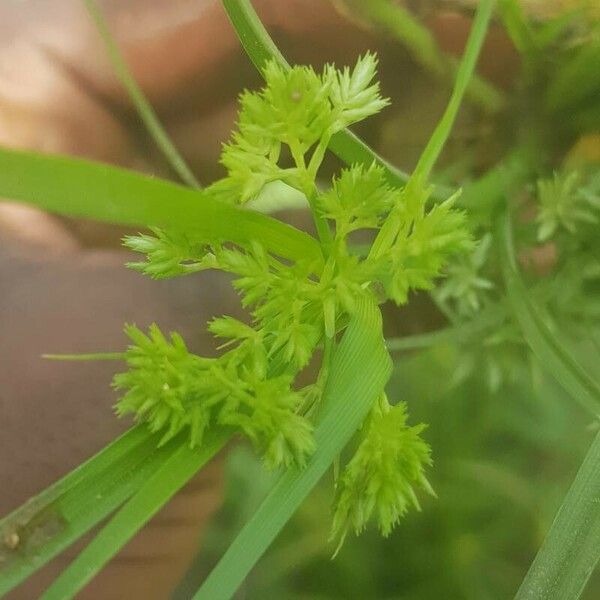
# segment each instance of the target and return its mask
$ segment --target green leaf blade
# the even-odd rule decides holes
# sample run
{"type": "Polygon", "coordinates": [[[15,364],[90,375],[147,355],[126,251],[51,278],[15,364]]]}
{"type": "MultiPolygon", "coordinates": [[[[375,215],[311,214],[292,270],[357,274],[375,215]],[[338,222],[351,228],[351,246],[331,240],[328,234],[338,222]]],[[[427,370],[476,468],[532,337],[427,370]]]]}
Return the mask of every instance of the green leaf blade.
{"type": "Polygon", "coordinates": [[[176,492],[196,474],[200,468],[220,450],[229,438],[228,432],[219,431],[206,440],[201,449],[190,449],[183,439],[173,446],[166,460],[162,462],[133,496],[46,591],[42,596],[42,600],[66,600],[74,597],[150,518],[156,514],[176,492]]]}
{"type": "Polygon", "coordinates": [[[542,546],[515,596],[515,600],[575,600],[580,597],[600,557],[600,434],[597,434],[556,516],[549,532],[542,546]]]}
{"type": "MultiPolygon", "coordinates": [[[[597,435],[559,511],[543,544],[516,595],[516,600],[575,600],[579,598],[600,557],[600,435],[597,435]]],[[[509,217],[508,213],[500,223],[499,232],[503,272],[510,306],[527,342],[534,353],[560,385],[576,400],[597,418],[600,411],[600,388],[584,369],[566,350],[558,335],[548,327],[543,318],[543,311],[530,297],[518,272],[509,217]]]]}
{"type": "Polygon", "coordinates": [[[138,489],[146,478],[161,462],[169,450],[168,446],[156,451],[157,438],[149,433],[145,427],[137,425],[76,469],[0,521],[0,532],[2,536],[17,535],[18,546],[13,550],[0,545],[0,596],[8,592],[57,555],[109,514],[138,489]]]}
{"type": "Polygon", "coordinates": [[[141,175],[124,169],[83,160],[0,148],[0,197],[31,204],[49,212],[113,223],[138,226],[155,226],[192,231],[202,237],[225,240],[243,245],[259,238],[272,253],[294,260],[306,258],[320,260],[322,256],[319,245],[313,237],[284,223],[264,215],[218,201],[201,191],[194,191],[167,181],[141,175]]]}

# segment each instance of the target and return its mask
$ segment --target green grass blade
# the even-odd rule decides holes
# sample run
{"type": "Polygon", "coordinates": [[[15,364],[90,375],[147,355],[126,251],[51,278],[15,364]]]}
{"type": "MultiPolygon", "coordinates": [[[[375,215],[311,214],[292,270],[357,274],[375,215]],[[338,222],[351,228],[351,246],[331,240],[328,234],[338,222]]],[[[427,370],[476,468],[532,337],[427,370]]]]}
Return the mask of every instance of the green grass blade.
{"type": "Polygon", "coordinates": [[[544,311],[529,295],[517,268],[509,215],[500,221],[499,236],[501,243],[502,268],[509,304],[526,341],[540,362],[566,391],[587,410],[595,416],[600,415],[600,388],[596,382],[565,348],[569,345],[562,342],[558,333],[549,327],[544,316],[544,311]]]}
{"type": "Polygon", "coordinates": [[[224,7],[242,45],[248,56],[256,68],[262,75],[262,70],[267,62],[272,59],[282,66],[289,69],[290,65],[278,48],[264,27],[253,7],[250,0],[222,0],[224,7]]]}
{"type": "Polygon", "coordinates": [[[420,157],[411,179],[418,185],[424,185],[429,178],[432,169],[440,154],[452,128],[466,91],[473,75],[480,51],[486,36],[495,0],[481,0],[478,6],[462,59],[458,68],[454,87],[447,107],[420,157]]]}
{"type": "MultiPolygon", "coordinates": [[[[289,64],[269,35],[252,6],[250,0],[222,0],[224,7],[241,42],[249,57],[260,73],[268,60],[274,59],[281,65],[289,68],[289,64]]],[[[409,175],[396,168],[380,156],[363,141],[349,130],[344,130],[333,136],[329,144],[329,149],[347,164],[362,164],[369,167],[374,161],[383,167],[390,183],[401,188],[408,181],[409,175]]],[[[451,195],[452,191],[445,188],[435,189],[433,197],[439,200],[443,200],[451,195]]]]}
{"type": "Polygon", "coordinates": [[[317,450],[304,470],[291,469],[282,474],[258,510],[242,530],[195,596],[193,600],[226,600],[230,598],[249,572],[323,475],[357,429],[383,389],[391,371],[391,362],[384,345],[381,329],[381,317],[377,307],[365,303],[360,306],[336,350],[326,388],[321,418],[315,432],[317,450]]]}
{"type": "Polygon", "coordinates": [[[140,487],[151,473],[163,462],[175,446],[171,444],[157,450],[157,437],[148,433],[146,427],[138,426],[132,429],[73,471],[0,521],[1,540],[14,535],[18,541],[14,550],[0,544],[0,598],[66,548],[114,510],[140,487]]]}
{"type": "Polygon", "coordinates": [[[597,434],[558,512],[541,548],[516,594],[516,600],[575,600],[580,597],[600,557],[600,434],[597,434]]]}
{"type": "Polygon", "coordinates": [[[207,238],[226,240],[242,244],[258,238],[271,252],[290,259],[313,258],[318,259],[322,256],[320,246],[312,236],[268,216],[217,201],[200,192],[163,180],[149,177],[111,166],[78,159],[16,151],[0,148],[0,197],[32,204],[44,210],[60,214],[128,225],[146,226],[151,225],[191,230],[207,238]]]}
{"type": "Polygon", "coordinates": [[[200,188],[200,184],[185,161],[171,141],[168,135],[161,124],[154,110],[130,72],[124,59],[116,43],[111,34],[107,23],[101,11],[94,0],[83,0],[86,7],[104,43],[115,73],[128,94],[143,123],[168,162],[184,183],[194,188],[200,188]]]}
{"type": "Polygon", "coordinates": [[[230,436],[229,432],[222,431],[208,435],[201,448],[192,449],[182,440],[170,455],[152,474],[136,493],[117,513],[70,565],[43,594],[42,600],[67,600],[74,597],[100,570],[139,530],[186,483],[222,448],[230,436]]]}

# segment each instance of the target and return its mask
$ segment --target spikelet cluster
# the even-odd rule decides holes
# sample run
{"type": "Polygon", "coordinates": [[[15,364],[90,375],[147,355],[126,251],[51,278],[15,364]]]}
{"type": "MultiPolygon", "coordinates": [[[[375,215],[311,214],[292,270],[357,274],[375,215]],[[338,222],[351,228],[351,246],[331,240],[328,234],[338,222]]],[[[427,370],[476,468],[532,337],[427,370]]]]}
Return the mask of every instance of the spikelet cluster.
{"type": "MultiPolygon", "coordinates": [[[[211,321],[208,329],[224,342],[225,352],[215,359],[195,356],[176,333],[168,339],[153,325],[147,335],[133,326],[126,330],[133,343],[127,352],[128,371],[115,377],[115,387],[124,393],[116,408],[120,415],[132,413],[162,435],[163,442],[186,432],[193,447],[201,444],[206,431],[212,427],[230,427],[249,438],[270,467],[302,466],[314,450],[312,410],[322,394],[325,377],[302,389],[296,379],[318,350],[332,344],[347,324],[359,299],[366,297],[379,302],[389,298],[402,305],[412,290],[431,289],[449,258],[473,247],[464,214],[453,206],[454,200],[428,206],[429,191],[414,186],[400,189],[390,185],[380,165],[352,166],[334,177],[329,190],[316,183],[328,142],[336,132],[382,110],[389,102],[380,95],[374,54],[365,54],[352,69],[337,70],[329,64],[320,74],[308,67],[286,69],[271,61],[265,68],[266,85],[262,90],[242,93],[237,127],[220,158],[228,175],[200,193],[225,203],[240,204],[258,198],[267,184],[280,180],[305,195],[317,219],[323,219],[331,239],[322,239],[323,261],[285,261],[267,251],[259,239],[240,246],[224,240],[203,239],[188,232],[153,230],[152,234],[127,237],[126,246],[145,255],[145,260],[129,265],[142,273],[160,279],[217,269],[233,275],[233,285],[249,315],[249,324],[226,316],[211,321]],[[349,236],[361,229],[376,239],[365,252],[355,252],[349,236]]],[[[372,517],[386,536],[410,505],[417,505],[414,487],[429,489],[423,470],[430,462],[428,445],[419,437],[423,426],[409,427],[403,403],[390,408],[387,402],[375,409],[364,428],[365,436],[338,483],[333,535],[342,540],[348,530],[359,532],[372,517]]]]}

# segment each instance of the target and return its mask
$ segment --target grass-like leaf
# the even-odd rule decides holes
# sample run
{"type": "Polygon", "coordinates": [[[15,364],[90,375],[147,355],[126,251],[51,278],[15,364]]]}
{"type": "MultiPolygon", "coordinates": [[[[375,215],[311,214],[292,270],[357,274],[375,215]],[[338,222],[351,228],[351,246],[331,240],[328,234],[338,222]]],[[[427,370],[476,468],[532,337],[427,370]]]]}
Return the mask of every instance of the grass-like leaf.
{"type": "Polygon", "coordinates": [[[124,59],[116,43],[111,34],[107,23],[101,11],[94,0],[83,0],[86,7],[106,47],[113,69],[129,96],[147,130],[173,169],[185,183],[194,188],[199,188],[200,184],[185,161],[171,141],[168,135],[161,124],[154,110],[130,72],[124,59]]]}
{"type": "Polygon", "coordinates": [[[514,600],[575,600],[580,597],[600,557],[600,434],[597,434],[557,514],[546,538],[518,591],[514,600]]]}
{"type": "Polygon", "coordinates": [[[84,160],[4,149],[0,150],[0,197],[25,202],[50,212],[108,222],[141,226],[156,226],[185,229],[213,239],[221,239],[243,244],[258,238],[273,253],[293,260],[322,257],[320,247],[312,236],[265,215],[214,200],[201,191],[195,191],[167,181],[145,176],[127,170],[84,160]]]}
{"type": "Polygon", "coordinates": [[[506,287],[507,297],[514,315],[530,348],[547,370],[566,391],[587,410],[597,417],[600,413],[600,388],[597,383],[567,350],[569,345],[560,340],[560,334],[550,328],[544,316],[544,311],[528,293],[525,285],[518,271],[515,254],[509,215],[500,220],[499,237],[501,244],[502,268],[506,287]]]}
{"type": "Polygon", "coordinates": [[[192,449],[184,442],[179,444],[166,460],[162,462],[135,494],[116,514],[94,539],[43,594],[42,600],[67,600],[74,597],[125,544],[153,515],[223,447],[229,437],[229,433],[222,430],[210,434],[200,448],[192,449]]]}
{"type": "MultiPolygon", "coordinates": [[[[575,600],[579,598],[600,557],[600,437],[597,435],[559,511],[543,544],[516,595],[516,600],[575,600]]],[[[499,233],[503,272],[509,304],[528,344],[541,363],[565,390],[584,407],[597,417],[600,410],[600,389],[597,383],[575,359],[564,349],[569,346],[562,342],[559,335],[549,327],[544,317],[544,311],[531,297],[518,271],[508,213],[500,222],[499,233]]]]}
{"type": "Polygon", "coordinates": [[[0,521],[0,539],[14,539],[14,549],[0,544],[0,596],[8,592],[83,535],[92,527],[103,519],[140,488],[146,479],[169,457],[180,442],[175,441],[156,450],[157,437],[150,434],[145,427],[137,425],[89,460],[0,521]]]}
{"type": "Polygon", "coordinates": [[[243,529],[195,596],[193,600],[225,600],[230,598],[252,568],[326,471],[360,425],[370,408],[382,392],[391,372],[391,361],[384,345],[381,328],[381,317],[377,306],[362,301],[335,353],[324,396],[322,413],[315,432],[317,450],[304,470],[291,469],[283,473],[255,514],[243,529]]]}
{"type": "Polygon", "coordinates": [[[517,0],[498,0],[498,13],[514,45],[521,54],[528,58],[537,53],[538,49],[534,33],[526,17],[523,5],[517,0]]]}

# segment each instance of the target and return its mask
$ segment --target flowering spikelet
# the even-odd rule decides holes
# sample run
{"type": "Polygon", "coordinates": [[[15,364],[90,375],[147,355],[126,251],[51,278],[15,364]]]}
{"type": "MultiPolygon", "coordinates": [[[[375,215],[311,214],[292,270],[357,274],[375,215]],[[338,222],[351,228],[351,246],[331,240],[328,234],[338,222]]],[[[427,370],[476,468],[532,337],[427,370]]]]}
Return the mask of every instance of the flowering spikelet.
{"type": "Polygon", "coordinates": [[[371,518],[375,518],[383,535],[387,536],[411,505],[421,509],[413,487],[421,487],[432,494],[433,492],[424,475],[424,467],[431,464],[430,448],[420,435],[425,425],[408,426],[405,403],[399,403],[391,408],[384,399],[384,410],[377,406],[368,422],[364,436],[357,450],[346,466],[337,484],[332,531],[332,538],[338,539],[340,546],[349,530],[358,534],[362,532],[371,518]]]}

